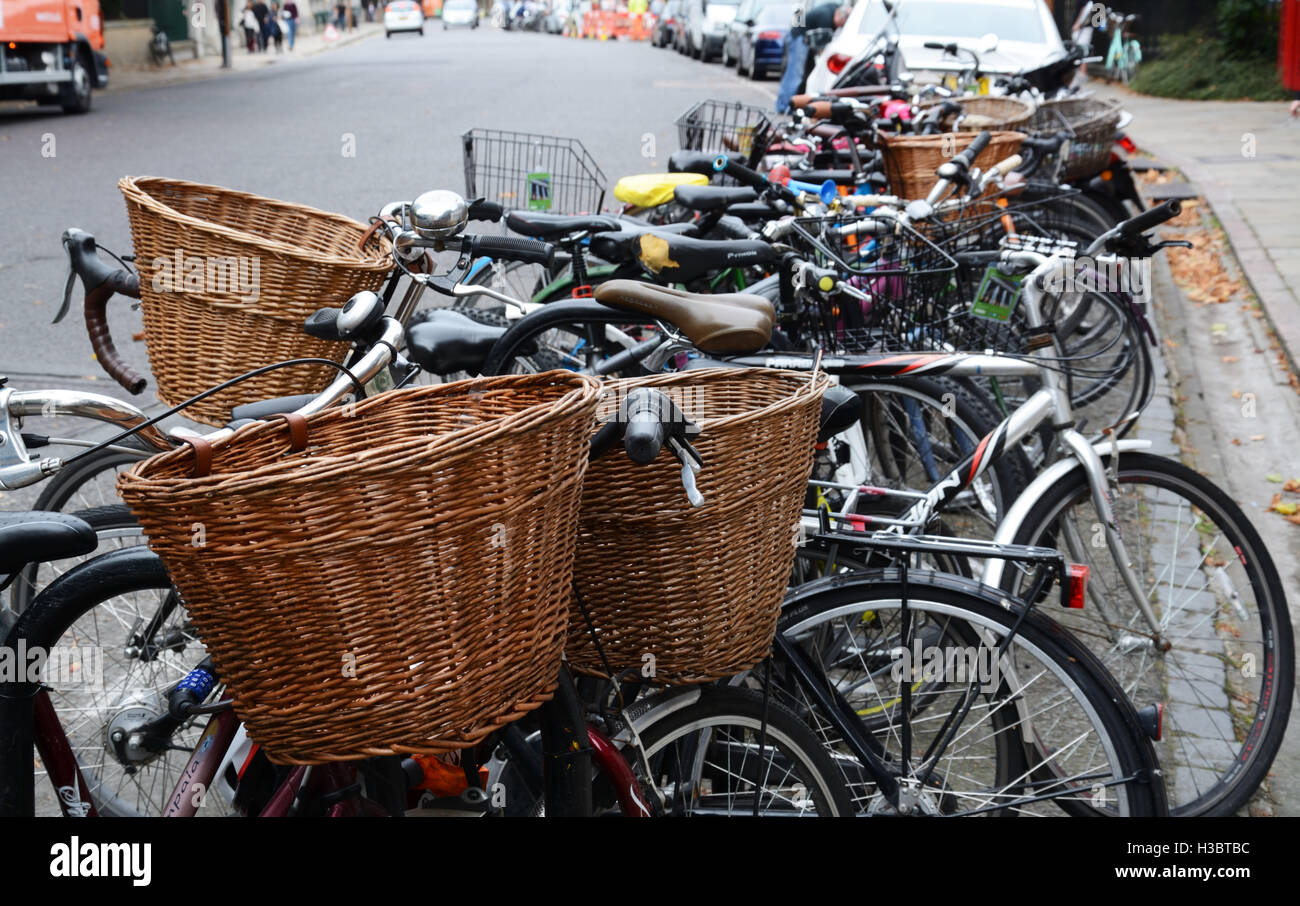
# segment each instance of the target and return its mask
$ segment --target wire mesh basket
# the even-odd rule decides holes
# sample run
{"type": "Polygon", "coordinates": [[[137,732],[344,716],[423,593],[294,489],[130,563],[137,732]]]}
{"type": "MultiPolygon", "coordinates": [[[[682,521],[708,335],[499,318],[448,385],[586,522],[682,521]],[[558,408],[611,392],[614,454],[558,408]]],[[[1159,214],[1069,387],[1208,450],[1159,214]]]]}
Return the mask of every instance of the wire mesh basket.
{"type": "Polygon", "coordinates": [[[802,218],[795,220],[792,241],[813,264],[836,272],[844,290],[830,298],[809,293],[816,302],[800,311],[800,333],[810,336],[823,348],[844,354],[883,350],[923,348],[927,337],[933,338],[933,322],[945,314],[951,300],[957,262],[933,241],[890,217],[868,214],[823,218],[802,218]]]}
{"type": "Polygon", "coordinates": [[[475,128],[463,134],[462,139],[467,198],[483,197],[508,207],[564,214],[599,212],[604,204],[606,177],[582,143],[576,139],[527,133],[475,128]]]}
{"type": "Polygon", "coordinates": [[[694,105],[675,120],[682,150],[713,152],[731,152],[745,155],[750,166],[754,166],[761,159],[774,138],[775,128],[763,108],[738,102],[715,100],[703,100],[694,105]]]}

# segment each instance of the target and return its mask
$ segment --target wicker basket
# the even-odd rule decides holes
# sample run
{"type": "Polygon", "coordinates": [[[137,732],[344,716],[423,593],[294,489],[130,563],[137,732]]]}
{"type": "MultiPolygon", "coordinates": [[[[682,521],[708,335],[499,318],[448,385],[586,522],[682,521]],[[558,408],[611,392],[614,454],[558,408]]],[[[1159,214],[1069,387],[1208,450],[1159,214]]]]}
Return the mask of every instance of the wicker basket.
{"type": "MultiPolygon", "coordinates": [[[[1121,103],[1118,99],[1103,100],[1090,96],[1077,96],[1044,102],[1031,120],[1021,128],[1030,133],[1053,133],[1065,130],[1070,136],[1069,151],[1058,178],[1064,181],[1071,181],[1087,176],[1092,176],[1103,170],[1108,162],[1122,114],[1121,103]]],[[[1045,161],[1046,172],[1051,172],[1052,161],[1045,161]]]]}
{"type": "MultiPolygon", "coordinates": [[[[966,148],[977,135],[968,131],[938,135],[922,136],[913,135],[887,136],[881,141],[885,172],[892,193],[905,200],[924,199],[938,179],[936,172],[941,164],[966,148]]],[[[1020,132],[997,131],[992,133],[990,143],[974,162],[981,170],[993,166],[1016,153],[1024,137],[1020,132]]]]}
{"type": "MultiPolygon", "coordinates": [[[[348,345],[310,338],[302,330],[302,322],[319,307],[340,305],[358,291],[378,289],[392,266],[387,241],[374,240],[364,253],[357,250],[365,226],[346,217],[230,189],[156,177],[124,177],[118,184],[126,200],[140,280],[146,345],[159,399],[170,406],[249,370],[292,358],[317,357],[341,361],[348,345]],[[192,272],[195,261],[201,263],[203,272],[192,272]]],[[[323,365],[278,369],[248,380],[189,407],[185,415],[204,424],[225,424],[232,406],[261,399],[319,391],[337,374],[323,365]]]]}
{"type": "MultiPolygon", "coordinates": [[[[996,131],[1022,131],[1025,124],[1030,121],[1035,112],[1035,106],[1031,103],[1015,97],[986,97],[978,96],[956,99],[964,114],[959,124],[957,114],[951,114],[944,119],[943,123],[946,128],[952,128],[955,122],[957,131],[965,132],[996,131]]],[[[941,102],[936,100],[922,105],[922,109],[941,102]]]]}
{"type": "MultiPolygon", "coordinates": [[[[733,676],[768,656],[795,553],[795,534],[810,472],[822,396],[829,383],[827,377],[763,369],[707,369],[615,382],[616,391],[649,385],[664,390],[703,431],[695,443],[705,463],[697,483],[706,503],[694,509],[685,496],[676,459],[666,450],[648,467],[637,466],[623,456],[603,456],[590,466],[582,500],[575,582],[602,649],[614,672],[630,670],[656,684],[700,683],[733,676]]],[[[573,669],[594,674],[607,673],[576,600],[564,654],[573,669]]],[[[604,414],[613,414],[617,395],[604,403],[604,414]]]]}
{"type": "Polygon", "coordinates": [[[139,463],[119,478],[119,490],[163,560],[251,735],[280,763],[319,763],[395,753],[438,753],[470,745],[550,698],[558,675],[566,627],[578,508],[588,445],[601,392],[595,380],[564,371],[398,390],[306,419],[306,448],[294,453],[286,421],[251,424],[215,446],[210,475],[194,478],[195,454],[184,448],[139,463]]]}

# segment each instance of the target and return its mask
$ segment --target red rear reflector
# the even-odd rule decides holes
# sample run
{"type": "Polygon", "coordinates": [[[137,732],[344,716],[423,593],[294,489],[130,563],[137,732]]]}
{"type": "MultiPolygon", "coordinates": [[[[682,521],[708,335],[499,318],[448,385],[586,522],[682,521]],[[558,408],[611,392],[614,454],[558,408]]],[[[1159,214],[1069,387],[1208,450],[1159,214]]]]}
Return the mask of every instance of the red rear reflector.
{"type": "Polygon", "coordinates": [[[1119,137],[1118,142],[1125,151],[1129,153],[1136,153],[1138,149],[1135,143],[1126,135],[1119,137]]]}
{"type": "Polygon", "coordinates": [[[1072,609],[1084,609],[1085,605],[1086,588],[1091,568],[1085,564],[1071,563],[1068,568],[1070,584],[1068,600],[1066,606],[1072,609]]]}
{"type": "Polygon", "coordinates": [[[766,32],[761,32],[756,36],[760,40],[779,40],[783,38],[783,33],[778,31],[764,31],[766,32]]]}
{"type": "Polygon", "coordinates": [[[833,54],[827,61],[827,66],[831,73],[838,74],[844,69],[851,60],[850,56],[843,54],[833,54]]]}

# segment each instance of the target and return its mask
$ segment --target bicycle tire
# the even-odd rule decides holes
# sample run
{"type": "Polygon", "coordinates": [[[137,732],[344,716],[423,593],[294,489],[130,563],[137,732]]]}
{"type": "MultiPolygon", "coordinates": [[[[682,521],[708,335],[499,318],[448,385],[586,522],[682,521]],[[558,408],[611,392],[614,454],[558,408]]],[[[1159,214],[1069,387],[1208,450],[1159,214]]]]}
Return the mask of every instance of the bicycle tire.
{"type": "MultiPolygon", "coordinates": [[[[1139,452],[1123,452],[1116,465],[1106,458],[1121,487],[1109,489],[1119,520],[1133,514],[1147,521],[1160,542],[1180,538],[1182,508],[1175,523],[1169,496],[1190,504],[1187,529],[1200,554],[1185,581],[1176,574],[1183,552],[1171,543],[1172,559],[1149,592],[1157,597],[1169,573],[1168,595],[1184,592],[1203,566],[1212,568],[1202,589],[1194,589],[1182,605],[1165,601],[1164,627],[1187,628],[1182,641],[1171,637],[1173,648],[1152,658],[1180,674],[1148,677],[1141,661],[1133,667],[1134,655],[1144,655],[1136,607],[1122,590],[1116,597],[1124,604],[1113,617],[1095,611],[1114,602],[1074,612],[1064,622],[1085,640],[1131,695],[1159,693],[1166,704],[1166,738],[1161,747],[1173,814],[1183,816],[1225,816],[1241,810],[1264,779],[1285,734],[1294,687],[1295,655],[1293,633],[1281,578],[1257,531],[1237,504],[1207,478],[1176,461],[1139,452]],[[1214,766],[1181,763],[1188,755],[1188,741],[1199,756],[1218,751],[1214,766]],[[1150,488],[1134,501],[1120,495],[1126,485],[1150,488]],[[1199,733],[1217,729],[1225,737],[1225,711],[1233,739],[1205,737],[1199,733]],[[1226,538],[1223,559],[1216,556],[1214,528],[1226,538]],[[1202,790],[1200,771],[1211,772],[1219,779],[1202,790]],[[1247,704],[1255,697],[1253,713],[1233,709],[1232,701],[1247,704]],[[1214,637],[1191,635],[1209,620],[1214,637]],[[1246,674],[1246,665],[1258,666],[1258,685],[1246,674]],[[1237,676],[1232,671],[1233,648],[1240,652],[1237,676]],[[1215,609],[1198,593],[1209,589],[1215,609]],[[1219,695],[1203,699],[1218,682],[1219,695]],[[1194,699],[1194,703],[1168,699],[1175,695],[1194,699]],[[1249,619],[1252,601],[1258,622],[1249,619]],[[1215,662],[1223,664],[1220,683],[1215,662]],[[1189,624],[1202,611],[1210,614],[1189,624]],[[1195,795],[1183,794],[1189,783],[1195,795]]],[[[1069,507],[1083,507],[1072,514],[1097,537],[1087,480],[1078,468],[1035,500],[1015,538],[1015,543],[1060,546],[1061,514],[1069,507]]],[[[1144,525],[1120,522],[1130,558],[1149,573],[1159,566],[1156,545],[1146,551],[1144,525]]],[[[1023,575],[1008,569],[1001,585],[1010,592],[1018,587],[1023,575]]],[[[1094,563],[1089,584],[1094,591],[1109,575],[1094,563]]],[[[1087,556],[1085,552],[1071,551],[1072,560],[1087,556]]]]}
{"type": "MultiPolygon", "coordinates": [[[[1110,780],[1118,779],[1112,812],[1134,816],[1162,816],[1168,812],[1163,787],[1156,781],[1160,766],[1150,740],[1143,734],[1131,704],[1097,659],[1061,625],[1036,609],[1029,609],[1015,633],[1021,650],[1034,654],[1047,670],[1012,690],[1004,672],[993,700],[1016,701],[1014,736],[1004,737],[1004,728],[975,742],[991,739],[1017,744],[994,769],[1013,791],[1033,777],[1038,783],[1026,799],[1052,788],[1050,780],[1042,781],[1045,770],[1061,757],[1055,749],[1044,761],[1041,751],[1025,744],[1025,737],[1045,734],[1065,720],[1066,739],[1077,733],[1077,716],[1066,722],[1066,708],[1058,704],[1049,712],[1025,693],[1050,672],[1072,696],[1109,761],[1098,777],[1092,777],[1096,761],[1084,758],[1088,773],[1079,784],[1057,779],[1059,794],[1054,803],[1069,812],[1077,812],[1081,801],[1094,811],[1096,785],[1109,773],[1110,780]],[[1032,756],[1041,760],[1019,762],[1032,756]]],[[[929,571],[908,570],[905,589],[901,570],[893,568],[815,582],[792,593],[783,606],[777,632],[794,645],[807,645],[800,638],[843,617],[856,626],[865,614],[898,611],[904,592],[913,611],[941,615],[949,627],[962,622],[982,639],[1004,637],[1020,616],[1021,604],[1010,604],[1000,591],[958,577],[929,571]]],[[[964,793],[980,808],[960,809],[955,801],[964,795],[945,783],[931,808],[940,809],[945,798],[950,799],[947,815],[975,811],[981,814],[1004,815],[1047,808],[1038,802],[1020,802],[997,789],[964,793]]],[[[846,769],[857,760],[825,733],[837,720],[811,704],[779,669],[773,675],[784,684],[784,697],[841,753],[838,764],[846,769]]],[[[855,803],[861,813],[879,809],[883,796],[861,785],[862,774],[845,774],[854,783],[855,803]]],[[[878,736],[887,731],[870,723],[888,719],[888,702],[881,711],[868,715],[855,708],[868,730],[878,736]]],[[[992,720],[1007,707],[990,710],[992,720]]]]}
{"type": "MultiPolygon", "coordinates": [[[[172,629],[169,615],[156,628],[151,644],[160,640],[166,645],[151,652],[148,659],[156,666],[141,669],[167,676],[148,688],[130,679],[130,673],[110,675],[108,663],[103,665],[102,687],[104,708],[100,709],[82,700],[96,692],[51,688],[51,700],[81,766],[88,790],[102,815],[122,817],[160,814],[186,759],[169,750],[153,757],[138,757],[130,766],[106,750],[110,727],[117,725],[127,729],[158,716],[165,707],[166,691],[207,655],[192,633],[186,637],[194,644],[183,644],[172,629]]],[[[24,637],[28,645],[54,649],[69,640],[80,648],[97,648],[107,655],[124,649],[121,639],[104,640],[98,633],[101,623],[114,632],[134,626],[129,616],[146,616],[139,607],[123,609],[118,602],[137,593],[164,602],[174,591],[160,558],[142,546],[113,551],[78,565],[42,591],[8,636],[11,641],[24,637]]],[[[191,721],[179,728],[171,739],[182,747],[196,743],[202,728],[191,721]]],[[[225,811],[218,797],[209,797],[203,809],[225,811]]],[[[54,794],[38,811],[51,811],[58,794],[54,794]]],[[[149,663],[139,656],[130,655],[135,664],[149,663]]],[[[173,609],[180,600],[173,598],[171,615],[184,612],[173,609]]]]}
{"type": "MultiPolygon", "coordinates": [[[[728,758],[738,746],[746,756],[756,746],[752,739],[766,725],[765,750],[788,766],[788,774],[797,778],[793,799],[779,810],[782,814],[799,813],[815,807],[820,817],[850,816],[853,812],[848,792],[828,752],[808,727],[786,708],[749,690],[719,686],[702,686],[696,703],[671,711],[638,732],[656,784],[663,790],[662,773],[671,771],[683,754],[682,750],[668,751],[666,746],[710,729],[709,752],[718,750],[717,728],[730,727],[746,730],[743,739],[721,742],[728,758]]],[[[691,789],[702,791],[689,804],[681,797],[682,783],[674,784],[664,803],[667,814],[699,813],[699,801],[717,796],[716,783],[749,779],[746,760],[738,767],[700,764],[700,775],[712,766],[709,777],[690,775],[691,789]],[[712,792],[704,781],[711,780],[712,792]]],[[[751,815],[753,806],[744,803],[738,808],[726,810],[728,814],[751,815]]]]}

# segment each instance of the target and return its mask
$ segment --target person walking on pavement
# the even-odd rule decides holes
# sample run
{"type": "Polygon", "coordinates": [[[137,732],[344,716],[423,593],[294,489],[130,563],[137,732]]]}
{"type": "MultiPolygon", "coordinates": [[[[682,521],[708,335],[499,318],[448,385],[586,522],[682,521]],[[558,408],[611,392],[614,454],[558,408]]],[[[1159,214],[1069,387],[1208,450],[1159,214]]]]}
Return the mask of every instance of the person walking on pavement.
{"type": "Polygon", "coordinates": [[[253,0],[246,0],[241,19],[241,25],[244,31],[247,49],[251,54],[258,50],[257,37],[259,30],[259,25],[253,7],[253,0]]]}
{"type": "Polygon", "coordinates": [[[800,92],[805,78],[808,49],[806,32],[811,29],[837,29],[842,26],[848,15],[848,7],[835,0],[830,0],[805,9],[802,5],[796,6],[794,24],[787,34],[785,45],[785,66],[778,89],[775,109],[777,113],[789,113],[791,98],[800,92]]]}
{"type": "Polygon", "coordinates": [[[282,19],[279,4],[274,0],[271,4],[270,14],[267,22],[268,36],[268,40],[273,40],[277,54],[282,52],[283,36],[282,19]]]}
{"type": "Polygon", "coordinates": [[[253,6],[253,11],[258,23],[258,49],[264,53],[267,49],[269,36],[268,23],[270,12],[266,4],[263,0],[256,0],[253,6]]]}
{"type": "Polygon", "coordinates": [[[283,18],[285,27],[288,49],[290,52],[294,49],[299,13],[298,8],[294,0],[286,0],[283,9],[283,18]]]}

